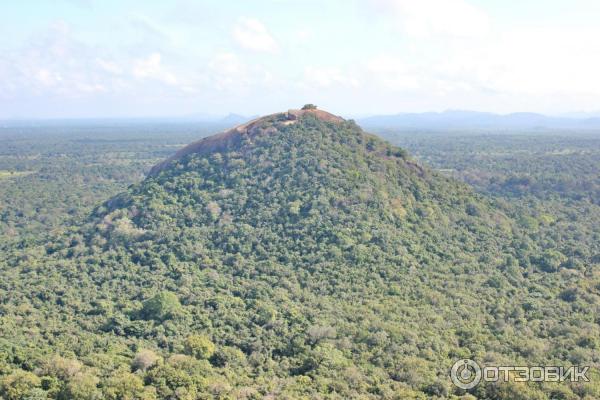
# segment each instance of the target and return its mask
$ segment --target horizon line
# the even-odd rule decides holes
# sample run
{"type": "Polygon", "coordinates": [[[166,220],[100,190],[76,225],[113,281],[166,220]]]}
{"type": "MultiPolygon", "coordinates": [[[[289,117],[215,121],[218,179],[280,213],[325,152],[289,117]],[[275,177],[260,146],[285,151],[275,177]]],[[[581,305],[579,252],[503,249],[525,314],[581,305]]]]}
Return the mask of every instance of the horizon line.
{"type": "MultiPolygon", "coordinates": [[[[272,114],[272,112],[260,114],[255,113],[251,114],[247,114],[235,112],[231,112],[224,114],[208,114],[163,115],[149,115],[145,116],[139,115],[107,116],[50,116],[46,117],[26,116],[0,117],[0,122],[45,122],[78,121],[115,121],[138,120],[162,120],[177,121],[218,122],[231,116],[243,118],[254,118],[260,116],[272,114]]],[[[531,111],[516,111],[504,113],[497,112],[465,109],[446,109],[442,111],[429,110],[427,111],[413,111],[356,115],[357,114],[343,114],[333,113],[348,119],[365,119],[373,117],[380,117],[410,115],[462,113],[485,114],[499,116],[509,116],[519,114],[529,114],[552,118],[560,118],[576,120],[585,120],[595,118],[600,118],[600,110],[596,111],[575,111],[556,113],[547,113],[531,111]]]]}

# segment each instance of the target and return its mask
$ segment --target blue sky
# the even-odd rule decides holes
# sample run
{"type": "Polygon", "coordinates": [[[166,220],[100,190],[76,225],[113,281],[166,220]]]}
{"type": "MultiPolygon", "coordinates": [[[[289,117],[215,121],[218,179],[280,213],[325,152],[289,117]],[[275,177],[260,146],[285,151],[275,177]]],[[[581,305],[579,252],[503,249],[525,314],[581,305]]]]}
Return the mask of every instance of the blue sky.
{"type": "Polygon", "coordinates": [[[600,3],[596,0],[502,0],[226,0],[123,1],[109,0],[24,0],[0,4],[0,118],[126,117],[131,116],[171,116],[195,114],[262,114],[297,107],[309,101],[338,114],[351,116],[403,112],[466,109],[497,112],[532,111],[554,114],[573,111],[598,111],[600,94],[600,3]]]}

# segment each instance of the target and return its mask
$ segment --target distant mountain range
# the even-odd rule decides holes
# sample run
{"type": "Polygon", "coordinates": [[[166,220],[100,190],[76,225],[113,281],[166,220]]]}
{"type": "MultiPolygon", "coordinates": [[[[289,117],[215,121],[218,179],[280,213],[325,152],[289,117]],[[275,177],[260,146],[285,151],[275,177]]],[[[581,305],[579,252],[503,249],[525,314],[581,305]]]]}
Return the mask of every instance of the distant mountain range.
{"type": "Polygon", "coordinates": [[[593,114],[571,114],[558,117],[526,112],[522,112],[503,115],[493,113],[457,110],[450,110],[442,112],[408,113],[403,113],[392,115],[381,115],[368,117],[360,119],[358,123],[367,128],[413,129],[436,130],[481,129],[501,130],[506,129],[532,129],[536,130],[555,129],[600,129],[600,116],[594,117],[586,117],[593,114]]]}
{"type": "Polygon", "coordinates": [[[112,125],[147,124],[153,125],[189,123],[197,123],[212,126],[216,129],[222,129],[242,124],[259,117],[255,115],[248,116],[232,113],[225,116],[201,113],[196,113],[183,116],[141,117],[73,118],[30,119],[26,118],[4,119],[0,119],[0,128],[21,127],[69,126],[92,125],[112,125]]]}
{"type": "Polygon", "coordinates": [[[246,116],[238,114],[232,113],[229,114],[225,116],[220,119],[219,118],[219,122],[233,126],[237,125],[242,124],[251,120],[258,118],[258,115],[250,116],[246,116]]]}
{"type": "MultiPolygon", "coordinates": [[[[366,129],[376,130],[386,129],[444,131],[473,130],[486,130],[490,131],[507,130],[555,130],[559,129],[600,130],[600,112],[575,112],[552,116],[535,113],[525,112],[506,114],[460,110],[450,110],[442,112],[404,113],[356,118],[357,122],[366,129]]],[[[208,124],[220,129],[236,126],[258,118],[257,115],[245,115],[230,113],[224,116],[204,113],[196,113],[183,116],[159,117],[101,118],[14,119],[0,120],[0,128],[19,126],[50,126],[92,124],[124,124],[195,123],[208,124]]]]}

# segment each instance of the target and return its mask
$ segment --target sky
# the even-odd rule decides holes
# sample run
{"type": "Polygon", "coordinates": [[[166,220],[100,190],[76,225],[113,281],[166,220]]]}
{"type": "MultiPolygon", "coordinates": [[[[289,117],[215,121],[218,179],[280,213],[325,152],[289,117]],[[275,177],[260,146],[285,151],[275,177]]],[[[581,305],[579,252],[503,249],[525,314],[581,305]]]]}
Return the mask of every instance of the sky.
{"type": "Polygon", "coordinates": [[[0,2],[0,118],[172,117],[237,114],[248,115],[271,113],[313,103],[326,110],[346,116],[466,109],[503,113],[527,111],[551,114],[600,110],[600,2],[596,0],[152,0],[23,0],[0,2]]]}

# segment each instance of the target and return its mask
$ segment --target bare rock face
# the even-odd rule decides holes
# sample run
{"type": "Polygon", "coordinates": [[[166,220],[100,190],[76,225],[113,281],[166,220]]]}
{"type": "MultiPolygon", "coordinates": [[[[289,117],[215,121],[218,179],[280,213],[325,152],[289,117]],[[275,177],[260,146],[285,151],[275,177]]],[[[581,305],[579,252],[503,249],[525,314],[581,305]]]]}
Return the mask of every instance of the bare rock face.
{"type": "Polygon", "coordinates": [[[244,137],[253,137],[266,134],[270,134],[278,132],[278,125],[290,125],[295,123],[299,119],[307,115],[311,115],[319,119],[329,122],[339,123],[345,120],[340,117],[325,111],[311,108],[312,109],[292,109],[285,112],[273,114],[258,118],[215,135],[204,138],[190,144],[177,151],[174,155],[154,166],[149,172],[149,176],[155,176],[163,169],[173,161],[180,159],[192,153],[205,154],[222,151],[235,145],[239,144],[244,137]]]}
{"type": "Polygon", "coordinates": [[[305,115],[312,115],[318,118],[328,122],[341,122],[345,120],[338,116],[332,114],[326,111],[315,109],[302,109],[300,110],[290,110],[286,113],[291,117],[299,118],[305,115]]]}

